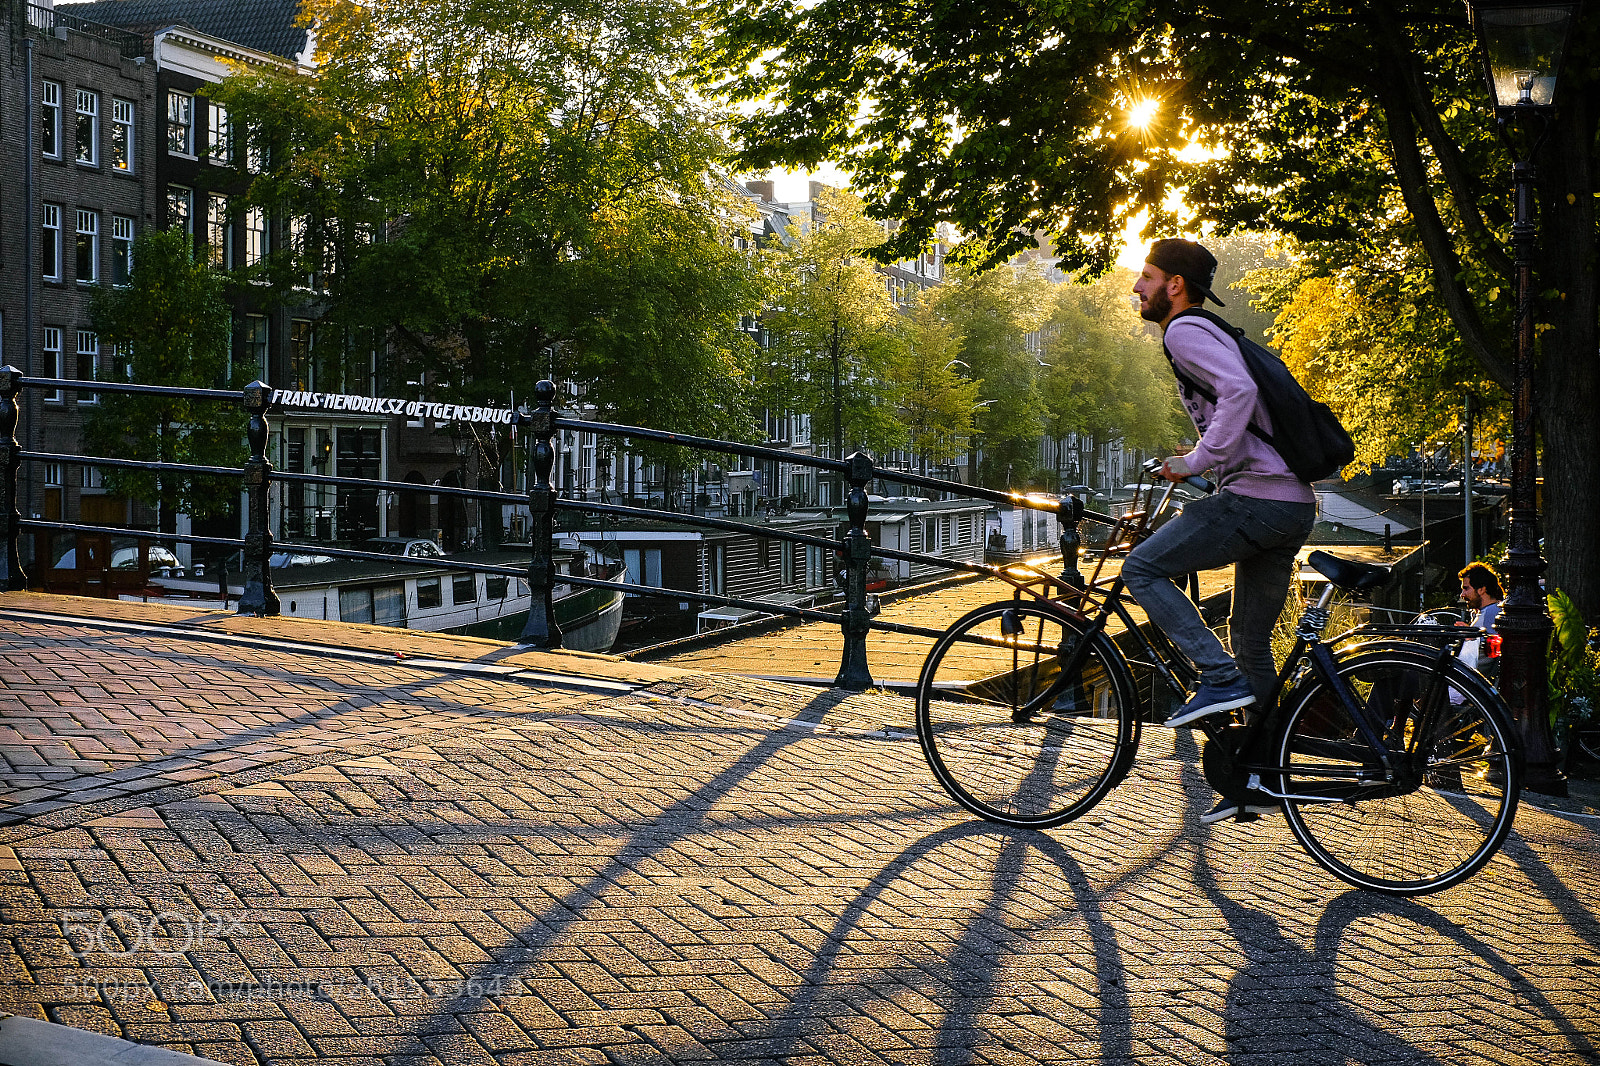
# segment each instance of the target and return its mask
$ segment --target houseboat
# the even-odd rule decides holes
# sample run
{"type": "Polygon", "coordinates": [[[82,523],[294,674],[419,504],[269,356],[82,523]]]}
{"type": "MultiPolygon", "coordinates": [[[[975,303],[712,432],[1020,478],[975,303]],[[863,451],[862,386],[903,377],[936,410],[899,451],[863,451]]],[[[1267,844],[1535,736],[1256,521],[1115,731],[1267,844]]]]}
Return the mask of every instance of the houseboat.
{"type": "MultiPolygon", "coordinates": [[[[503,545],[500,549],[446,555],[433,541],[385,537],[362,548],[431,562],[427,564],[350,559],[283,553],[273,557],[272,582],[280,602],[280,616],[383,625],[423,631],[462,634],[515,642],[521,638],[533,599],[526,578],[461,569],[459,562],[527,569],[531,552],[529,545],[503,545]]],[[[605,652],[611,649],[621,625],[624,594],[621,590],[574,585],[559,578],[576,575],[621,582],[626,579],[621,563],[606,563],[573,541],[552,549],[558,575],[554,593],[554,615],[563,636],[564,649],[605,652]]],[[[219,598],[219,583],[200,577],[151,576],[150,586],[162,590],[159,601],[192,603],[197,598],[219,598]]],[[[243,591],[242,574],[228,573],[228,596],[235,600],[243,591]]],[[[124,596],[157,602],[158,596],[124,596]]]]}

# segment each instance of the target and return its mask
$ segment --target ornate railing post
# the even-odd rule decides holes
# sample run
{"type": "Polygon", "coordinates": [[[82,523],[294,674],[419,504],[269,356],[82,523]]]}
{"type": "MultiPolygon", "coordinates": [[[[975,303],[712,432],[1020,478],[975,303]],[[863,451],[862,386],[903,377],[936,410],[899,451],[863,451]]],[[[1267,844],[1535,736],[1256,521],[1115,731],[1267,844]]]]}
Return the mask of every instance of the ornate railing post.
{"type": "Polygon", "coordinates": [[[242,405],[250,417],[247,432],[250,455],[244,467],[244,482],[247,494],[247,528],[243,558],[243,592],[238,602],[237,613],[261,617],[276,616],[279,612],[279,599],[272,587],[269,562],[272,549],[272,540],[269,528],[269,486],[271,465],[266,456],[268,429],[266,413],[273,392],[265,382],[258,380],[246,386],[243,392],[242,405]]]}
{"type": "Polygon", "coordinates": [[[21,449],[16,434],[19,418],[18,395],[21,389],[22,373],[14,367],[8,365],[0,369],[0,586],[8,590],[26,589],[26,578],[19,553],[20,515],[18,496],[18,475],[21,449]]]}
{"type": "Polygon", "coordinates": [[[555,570],[553,554],[555,495],[551,480],[555,457],[555,413],[553,409],[556,392],[555,383],[547,379],[537,382],[535,389],[536,409],[521,420],[533,435],[532,472],[528,492],[531,526],[532,553],[528,573],[528,582],[532,596],[528,619],[520,638],[521,643],[547,649],[562,647],[562,634],[554,616],[553,597],[555,570]]]}
{"type": "Polygon", "coordinates": [[[1078,588],[1084,587],[1085,581],[1078,567],[1079,554],[1081,543],[1079,528],[1084,509],[1083,503],[1075,496],[1070,495],[1059,498],[1056,510],[1059,528],[1059,543],[1062,556],[1061,579],[1078,588]]]}
{"type": "Polygon", "coordinates": [[[867,660],[866,642],[871,616],[867,606],[867,572],[872,556],[870,538],[865,528],[868,506],[866,487],[875,475],[873,456],[858,451],[847,458],[848,476],[851,486],[847,501],[847,514],[850,527],[846,535],[846,605],[841,617],[843,636],[843,650],[835,687],[862,692],[873,684],[867,660]]]}

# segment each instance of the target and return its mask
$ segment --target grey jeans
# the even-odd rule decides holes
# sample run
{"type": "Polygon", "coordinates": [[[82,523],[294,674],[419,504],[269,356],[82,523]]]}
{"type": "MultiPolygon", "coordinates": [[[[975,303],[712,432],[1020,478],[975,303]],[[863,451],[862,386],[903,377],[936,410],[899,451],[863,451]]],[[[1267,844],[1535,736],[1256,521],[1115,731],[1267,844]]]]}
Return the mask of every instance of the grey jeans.
{"type": "Polygon", "coordinates": [[[1200,670],[1204,681],[1221,684],[1234,681],[1242,672],[1263,704],[1270,693],[1277,675],[1271,651],[1271,633],[1284,605],[1297,554],[1315,524],[1315,504],[1273,501],[1219,492],[1192,503],[1130,552],[1121,573],[1131,594],[1150,618],[1200,670]],[[1205,624],[1196,606],[1173,581],[1192,572],[1217,568],[1231,563],[1235,566],[1230,629],[1233,657],[1205,624]]]}

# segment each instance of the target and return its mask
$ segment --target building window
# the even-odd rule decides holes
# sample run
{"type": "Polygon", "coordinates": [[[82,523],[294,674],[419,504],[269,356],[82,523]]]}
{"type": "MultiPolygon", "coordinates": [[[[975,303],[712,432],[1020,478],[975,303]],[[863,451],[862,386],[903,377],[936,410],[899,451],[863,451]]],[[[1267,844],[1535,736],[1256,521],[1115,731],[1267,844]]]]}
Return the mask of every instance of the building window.
{"type": "Polygon", "coordinates": [[[59,159],[61,155],[60,137],[61,123],[61,84],[45,80],[42,84],[43,91],[41,105],[41,150],[43,157],[59,159]]]}
{"type": "Polygon", "coordinates": [[[211,100],[209,104],[209,132],[208,157],[214,164],[231,165],[233,161],[232,136],[228,108],[224,105],[211,100]]]}
{"type": "MultiPolygon", "coordinates": [[[[98,338],[96,332],[79,330],[76,335],[76,349],[78,378],[82,381],[103,381],[98,338]]],[[[78,393],[79,405],[98,403],[98,394],[90,391],[82,391],[78,393]]]]}
{"type": "Polygon", "coordinates": [[[81,283],[93,283],[98,280],[99,216],[95,211],[77,210],[76,215],[77,222],[76,233],[76,280],[81,283]]]}
{"type": "Polygon", "coordinates": [[[430,578],[419,578],[416,583],[417,595],[417,605],[419,609],[436,608],[442,606],[442,592],[441,579],[437,577],[430,578]]]}
{"type": "Polygon", "coordinates": [[[223,269],[230,269],[232,265],[231,242],[231,230],[228,220],[228,197],[217,194],[210,194],[207,200],[206,236],[209,262],[223,269]]]}
{"type": "Polygon", "coordinates": [[[268,323],[265,316],[255,315],[245,315],[242,324],[242,358],[248,363],[254,363],[253,373],[258,376],[263,374],[268,363],[268,323]]]}
{"type": "Polygon", "coordinates": [[[259,129],[248,129],[243,131],[246,153],[246,168],[249,173],[258,174],[265,169],[267,162],[267,152],[262,140],[264,135],[259,129]]]}
{"type": "Polygon", "coordinates": [[[173,185],[167,187],[167,227],[192,235],[192,190],[179,186],[173,185]]]}
{"type": "Polygon", "coordinates": [[[193,156],[193,97],[187,94],[169,91],[168,95],[167,128],[169,153],[189,156],[193,156]]]}
{"type": "Polygon", "coordinates": [[[114,285],[128,285],[131,278],[134,232],[134,218],[127,216],[113,215],[112,237],[113,245],[112,263],[113,271],[112,280],[114,285]]]}
{"type": "Polygon", "coordinates": [[[707,591],[710,595],[721,596],[726,594],[726,544],[714,543],[707,546],[707,591]]]}
{"type": "Polygon", "coordinates": [[[243,265],[252,266],[261,262],[268,252],[267,217],[263,208],[250,206],[245,213],[245,256],[243,265]]]}
{"type": "Polygon", "coordinates": [[[98,127],[98,94],[90,90],[78,89],[76,93],[76,162],[88,165],[98,165],[99,160],[98,127]]]}
{"type": "Polygon", "coordinates": [[[61,206],[45,202],[42,206],[41,238],[42,258],[42,276],[46,281],[61,281],[61,206]]]}
{"type": "Polygon", "coordinates": [[[133,168],[135,106],[133,102],[113,97],[113,122],[110,145],[110,161],[113,168],[123,172],[132,172],[133,168]]]}
{"type": "MultiPolygon", "coordinates": [[[[43,332],[43,369],[48,377],[60,379],[63,375],[62,330],[56,327],[45,326],[43,332]]],[[[53,402],[62,402],[62,393],[59,389],[44,393],[44,399],[53,402]]]]}
{"type": "Polygon", "coordinates": [[[290,323],[289,378],[288,388],[300,391],[314,391],[312,356],[314,341],[312,324],[309,320],[295,319],[290,323]]]}

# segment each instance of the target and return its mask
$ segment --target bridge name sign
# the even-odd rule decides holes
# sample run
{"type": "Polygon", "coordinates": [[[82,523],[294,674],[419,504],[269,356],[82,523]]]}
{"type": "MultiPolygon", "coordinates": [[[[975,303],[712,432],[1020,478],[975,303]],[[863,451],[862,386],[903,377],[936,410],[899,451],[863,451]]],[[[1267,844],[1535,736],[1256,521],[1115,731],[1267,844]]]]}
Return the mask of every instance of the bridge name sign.
{"type": "Polygon", "coordinates": [[[414,418],[429,417],[439,421],[456,421],[504,425],[512,424],[515,414],[512,409],[480,406],[450,404],[427,401],[275,389],[270,402],[275,406],[304,410],[396,416],[414,418]]]}

